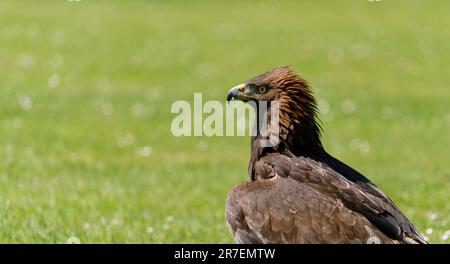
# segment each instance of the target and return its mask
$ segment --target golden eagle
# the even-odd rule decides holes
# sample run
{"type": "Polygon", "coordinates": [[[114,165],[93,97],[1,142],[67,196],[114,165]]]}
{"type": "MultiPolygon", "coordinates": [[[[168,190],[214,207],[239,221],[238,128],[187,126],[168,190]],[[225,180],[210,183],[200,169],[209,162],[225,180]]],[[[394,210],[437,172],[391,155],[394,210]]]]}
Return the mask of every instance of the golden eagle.
{"type": "MultiPolygon", "coordinates": [[[[413,225],[388,197],[362,174],[328,154],[321,143],[321,129],[317,119],[317,106],[315,98],[306,81],[288,67],[280,67],[255,77],[242,84],[232,88],[227,95],[227,101],[236,100],[259,102],[266,101],[270,110],[270,102],[277,102],[279,111],[278,143],[270,147],[261,146],[263,136],[258,132],[251,137],[251,155],[248,172],[250,180],[231,189],[227,198],[225,214],[228,226],[237,243],[427,243],[413,225]]],[[[267,129],[271,129],[268,124],[263,124],[267,129]]]]}

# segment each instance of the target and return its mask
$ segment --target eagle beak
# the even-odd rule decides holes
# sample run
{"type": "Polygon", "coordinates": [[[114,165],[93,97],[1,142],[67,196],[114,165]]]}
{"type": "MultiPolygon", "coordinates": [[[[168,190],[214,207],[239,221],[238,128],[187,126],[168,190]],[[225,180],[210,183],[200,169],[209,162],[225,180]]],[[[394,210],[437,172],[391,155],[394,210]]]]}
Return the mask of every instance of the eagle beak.
{"type": "Polygon", "coordinates": [[[227,95],[227,102],[237,99],[238,100],[243,98],[244,92],[245,84],[240,84],[230,89],[227,95]]]}

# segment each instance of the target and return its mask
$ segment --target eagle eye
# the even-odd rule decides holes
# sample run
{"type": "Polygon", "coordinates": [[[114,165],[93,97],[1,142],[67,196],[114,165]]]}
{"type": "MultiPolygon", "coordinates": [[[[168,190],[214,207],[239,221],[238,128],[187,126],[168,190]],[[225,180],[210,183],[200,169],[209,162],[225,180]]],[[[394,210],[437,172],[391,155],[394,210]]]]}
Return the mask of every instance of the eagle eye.
{"type": "Polygon", "coordinates": [[[265,93],[267,91],[267,87],[265,85],[261,85],[260,87],[259,85],[258,91],[259,89],[259,93],[265,93]]]}

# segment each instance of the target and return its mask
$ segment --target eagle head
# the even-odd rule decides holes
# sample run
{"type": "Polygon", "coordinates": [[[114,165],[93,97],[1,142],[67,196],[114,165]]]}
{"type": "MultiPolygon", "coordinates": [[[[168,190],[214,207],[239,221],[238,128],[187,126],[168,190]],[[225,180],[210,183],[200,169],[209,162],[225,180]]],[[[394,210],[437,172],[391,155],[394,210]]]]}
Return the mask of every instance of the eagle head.
{"type": "Polygon", "coordinates": [[[318,110],[315,98],[306,80],[302,78],[289,67],[284,67],[276,68],[252,78],[245,82],[230,89],[227,95],[227,101],[234,100],[240,100],[244,102],[252,101],[257,103],[263,101],[272,102],[274,101],[278,103],[279,111],[279,134],[284,144],[289,146],[290,150],[295,153],[310,151],[321,150],[322,146],[320,138],[321,129],[317,117],[318,110]]]}

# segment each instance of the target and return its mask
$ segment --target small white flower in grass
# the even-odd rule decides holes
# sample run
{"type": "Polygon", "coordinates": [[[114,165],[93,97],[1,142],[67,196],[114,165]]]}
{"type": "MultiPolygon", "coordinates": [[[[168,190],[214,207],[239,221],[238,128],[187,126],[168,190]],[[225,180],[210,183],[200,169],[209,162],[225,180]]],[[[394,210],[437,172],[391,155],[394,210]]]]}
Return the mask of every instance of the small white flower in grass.
{"type": "Polygon", "coordinates": [[[323,99],[319,99],[318,102],[318,106],[320,114],[324,115],[328,114],[330,110],[330,106],[328,102],[327,101],[323,99]]]}
{"type": "Polygon", "coordinates": [[[134,144],[135,140],[135,138],[133,134],[127,134],[123,136],[118,138],[117,141],[118,146],[122,148],[126,147],[130,145],[134,144]]]}
{"type": "Polygon", "coordinates": [[[163,95],[164,97],[164,88],[166,87],[158,86],[149,86],[151,87],[147,87],[147,91],[146,96],[145,95],[147,101],[154,102],[162,98],[163,95]]]}
{"type": "Polygon", "coordinates": [[[15,118],[11,120],[10,119],[9,125],[11,128],[16,129],[20,128],[22,126],[22,122],[21,118],[15,117],[17,118],[15,118]]]}
{"type": "Polygon", "coordinates": [[[173,216],[169,216],[166,218],[166,222],[169,223],[173,222],[174,221],[174,217],[173,216]]]}
{"type": "Polygon", "coordinates": [[[92,227],[91,226],[89,222],[88,224],[87,222],[83,224],[83,229],[88,230],[92,227]]]}
{"type": "Polygon", "coordinates": [[[365,141],[362,141],[359,147],[359,149],[361,153],[366,154],[370,152],[370,146],[369,142],[365,141]]]}
{"type": "Polygon", "coordinates": [[[171,227],[170,226],[169,224],[165,224],[162,226],[163,230],[167,230],[171,227]]]}
{"type": "Polygon", "coordinates": [[[149,157],[152,153],[152,148],[149,146],[145,146],[141,148],[137,151],[138,156],[145,157],[149,157]]]}
{"type": "Polygon", "coordinates": [[[64,43],[64,32],[60,30],[55,30],[51,35],[49,39],[50,43],[51,43],[56,46],[58,46],[64,43]]]}
{"type": "Polygon", "coordinates": [[[81,244],[81,242],[79,238],[75,237],[71,237],[67,239],[66,243],[69,244],[81,244]]]}
{"type": "Polygon", "coordinates": [[[354,102],[351,99],[347,99],[343,101],[341,105],[341,110],[345,113],[352,113],[356,110],[356,106],[354,102]]]}
{"type": "Polygon", "coordinates": [[[29,111],[32,107],[33,104],[31,98],[27,96],[23,96],[19,98],[19,104],[21,108],[25,111],[29,111]]]}
{"type": "Polygon", "coordinates": [[[427,235],[431,235],[433,232],[433,228],[427,228],[425,231],[425,232],[427,235]]]}
{"type": "Polygon", "coordinates": [[[363,59],[369,56],[369,53],[370,55],[369,49],[366,43],[354,43],[351,48],[353,56],[358,59],[363,59]]]}
{"type": "Polygon", "coordinates": [[[99,91],[104,92],[108,92],[111,88],[112,87],[111,82],[108,78],[104,77],[101,77],[97,82],[97,87],[99,91]]]}
{"type": "Polygon", "coordinates": [[[449,239],[450,237],[450,230],[448,230],[443,233],[442,234],[440,238],[441,238],[441,240],[445,241],[449,239]]]}
{"type": "Polygon", "coordinates": [[[114,226],[119,226],[121,224],[120,220],[115,218],[116,219],[112,219],[111,221],[111,225],[114,226]]]}
{"type": "Polygon", "coordinates": [[[352,149],[360,151],[362,154],[366,154],[370,152],[370,143],[366,141],[355,138],[356,139],[352,139],[350,143],[350,146],[352,149]]]}
{"type": "Polygon", "coordinates": [[[132,106],[132,110],[133,116],[138,117],[143,116],[145,114],[146,110],[145,106],[143,104],[137,103],[132,106]]]}
{"type": "Polygon", "coordinates": [[[35,61],[34,57],[28,54],[21,54],[20,56],[19,54],[18,60],[19,66],[24,69],[31,69],[35,65],[35,61]]]}
{"type": "Polygon", "coordinates": [[[9,144],[7,144],[4,149],[5,149],[5,153],[7,156],[11,156],[13,155],[15,150],[13,145],[9,144]]]}
{"type": "Polygon", "coordinates": [[[208,148],[208,143],[205,141],[200,141],[197,145],[198,150],[201,151],[206,151],[208,148]]]}
{"type": "Polygon", "coordinates": [[[200,63],[202,64],[198,64],[196,68],[194,69],[197,76],[203,77],[212,76],[215,70],[214,66],[210,64],[206,63],[200,63]]]}
{"type": "Polygon", "coordinates": [[[429,213],[428,211],[426,215],[428,219],[433,220],[437,219],[438,215],[437,213],[430,211],[429,213]]]}
{"type": "Polygon", "coordinates": [[[60,76],[56,73],[55,73],[51,75],[48,80],[48,87],[52,89],[58,88],[60,84],[60,76]]]}
{"type": "Polygon", "coordinates": [[[152,234],[154,232],[154,228],[152,226],[148,226],[146,229],[146,231],[148,234],[152,234]]]}
{"type": "Polygon", "coordinates": [[[111,116],[113,113],[113,106],[110,102],[106,102],[101,105],[101,111],[104,116],[111,116]]]}

